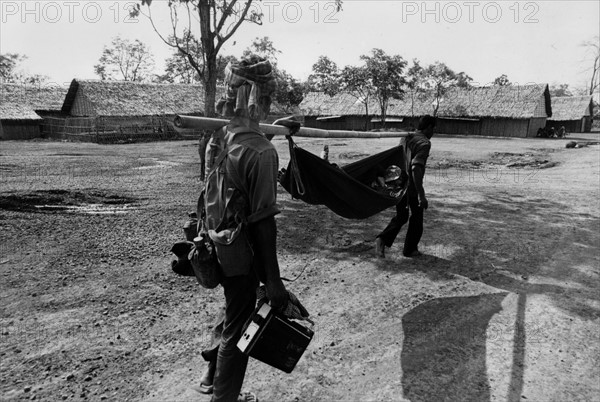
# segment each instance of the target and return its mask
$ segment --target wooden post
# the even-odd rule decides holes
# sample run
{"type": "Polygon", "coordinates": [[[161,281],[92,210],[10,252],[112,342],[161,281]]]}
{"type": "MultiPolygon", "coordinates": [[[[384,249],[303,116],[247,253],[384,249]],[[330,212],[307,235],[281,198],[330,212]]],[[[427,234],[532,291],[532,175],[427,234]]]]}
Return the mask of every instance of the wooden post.
{"type": "MultiPolygon", "coordinates": [[[[373,139],[382,138],[398,138],[407,136],[409,132],[371,132],[359,131],[337,130],[329,130],[301,127],[294,137],[323,138],[369,138],[373,139]]],[[[177,115],[174,120],[175,127],[183,129],[188,129],[215,130],[225,126],[229,123],[230,120],[191,116],[177,115]]],[[[261,123],[260,128],[266,135],[289,135],[289,131],[285,126],[265,124],[261,123]]]]}

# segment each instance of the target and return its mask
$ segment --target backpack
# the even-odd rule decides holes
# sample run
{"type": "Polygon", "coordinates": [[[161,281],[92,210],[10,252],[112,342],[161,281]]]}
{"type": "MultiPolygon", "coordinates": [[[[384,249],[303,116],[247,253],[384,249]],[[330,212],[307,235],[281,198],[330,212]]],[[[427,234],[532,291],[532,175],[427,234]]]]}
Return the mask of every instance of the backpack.
{"type": "Polygon", "coordinates": [[[248,204],[248,195],[238,189],[226,185],[232,182],[227,180],[227,175],[236,173],[227,171],[226,165],[229,148],[232,143],[232,138],[229,134],[223,136],[219,133],[215,133],[214,141],[211,137],[207,154],[207,164],[211,163],[210,169],[207,174],[203,196],[204,212],[201,221],[215,247],[218,260],[225,274],[229,272],[247,272],[252,265],[254,253],[248,236],[246,211],[248,204]],[[217,150],[221,152],[214,159],[217,150]]]}
{"type": "MultiPolygon", "coordinates": [[[[189,252],[188,257],[194,275],[202,286],[209,289],[212,289],[222,282],[223,273],[218,259],[215,245],[208,234],[206,222],[206,212],[205,201],[206,185],[202,190],[198,200],[196,218],[195,222],[188,221],[188,225],[195,224],[194,228],[188,227],[186,233],[187,240],[194,242],[189,252]],[[193,232],[194,239],[189,239],[193,232]]],[[[224,139],[225,135],[223,130],[219,129],[212,133],[206,148],[206,156],[204,160],[203,173],[207,173],[203,179],[205,180],[212,171],[215,165],[220,165],[226,155],[225,143],[224,139]]]]}

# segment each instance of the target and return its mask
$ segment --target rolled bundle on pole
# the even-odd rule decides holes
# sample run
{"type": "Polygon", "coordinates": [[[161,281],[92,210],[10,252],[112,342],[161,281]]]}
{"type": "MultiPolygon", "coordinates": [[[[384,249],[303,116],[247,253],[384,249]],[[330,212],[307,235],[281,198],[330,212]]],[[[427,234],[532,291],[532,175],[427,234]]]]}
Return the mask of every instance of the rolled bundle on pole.
{"type": "MultiPolygon", "coordinates": [[[[342,130],[329,130],[301,127],[294,137],[323,138],[396,138],[408,136],[408,132],[370,132],[342,130]]],[[[175,117],[174,123],[177,128],[186,129],[215,130],[227,125],[229,121],[224,119],[220,119],[192,116],[179,115],[175,117]]],[[[266,135],[289,135],[289,129],[280,125],[274,125],[261,123],[260,128],[266,135]]]]}

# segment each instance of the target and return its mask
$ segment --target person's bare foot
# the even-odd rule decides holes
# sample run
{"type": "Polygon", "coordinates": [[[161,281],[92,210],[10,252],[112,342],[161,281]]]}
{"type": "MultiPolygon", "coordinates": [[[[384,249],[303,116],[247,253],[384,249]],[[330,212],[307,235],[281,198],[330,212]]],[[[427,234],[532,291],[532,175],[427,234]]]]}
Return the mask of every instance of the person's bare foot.
{"type": "Polygon", "coordinates": [[[216,369],[216,362],[210,361],[207,369],[203,375],[200,381],[200,385],[192,387],[195,391],[204,394],[213,394],[213,382],[214,376],[216,369]]]}
{"type": "Polygon", "coordinates": [[[376,254],[377,256],[381,258],[385,258],[385,245],[383,241],[380,237],[377,237],[375,242],[376,254]]]}

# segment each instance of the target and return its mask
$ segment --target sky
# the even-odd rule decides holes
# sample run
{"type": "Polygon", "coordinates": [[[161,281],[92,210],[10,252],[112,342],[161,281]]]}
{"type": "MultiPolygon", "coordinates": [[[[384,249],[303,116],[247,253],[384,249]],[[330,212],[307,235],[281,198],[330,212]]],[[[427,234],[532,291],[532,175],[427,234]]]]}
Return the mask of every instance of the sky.
{"type": "MultiPolygon", "coordinates": [[[[374,48],[379,48],[391,55],[399,55],[409,62],[416,58],[422,65],[441,61],[457,72],[463,71],[472,77],[475,84],[486,85],[502,74],[506,74],[512,83],[524,85],[530,83],[569,84],[570,88],[580,88],[589,85],[593,54],[581,43],[594,40],[600,35],[600,0],[583,1],[408,1],[344,0],[342,12],[336,12],[333,1],[298,0],[294,1],[263,0],[252,5],[264,15],[262,25],[244,23],[222,50],[220,54],[240,56],[254,38],[267,36],[280,51],[277,64],[297,79],[306,79],[319,56],[326,55],[340,67],[360,64],[360,55],[367,54],[374,48]]],[[[159,39],[147,18],[130,19],[127,10],[134,2],[112,0],[90,1],[64,1],[0,0],[0,53],[20,53],[28,57],[21,67],[25,73],[48,75],[51,82],[66,85],[74,78],[97,79],[93,69],[106,45],[116,36],[140,40],[149,45],[156,61],[155,73],[163,73],[164,59],[172,55],[172,50],[159,39]]],[[[154,0],[151,9],[158,30],[166,36],[170,33],[169,13],[166,0],[154,0]]]]}

